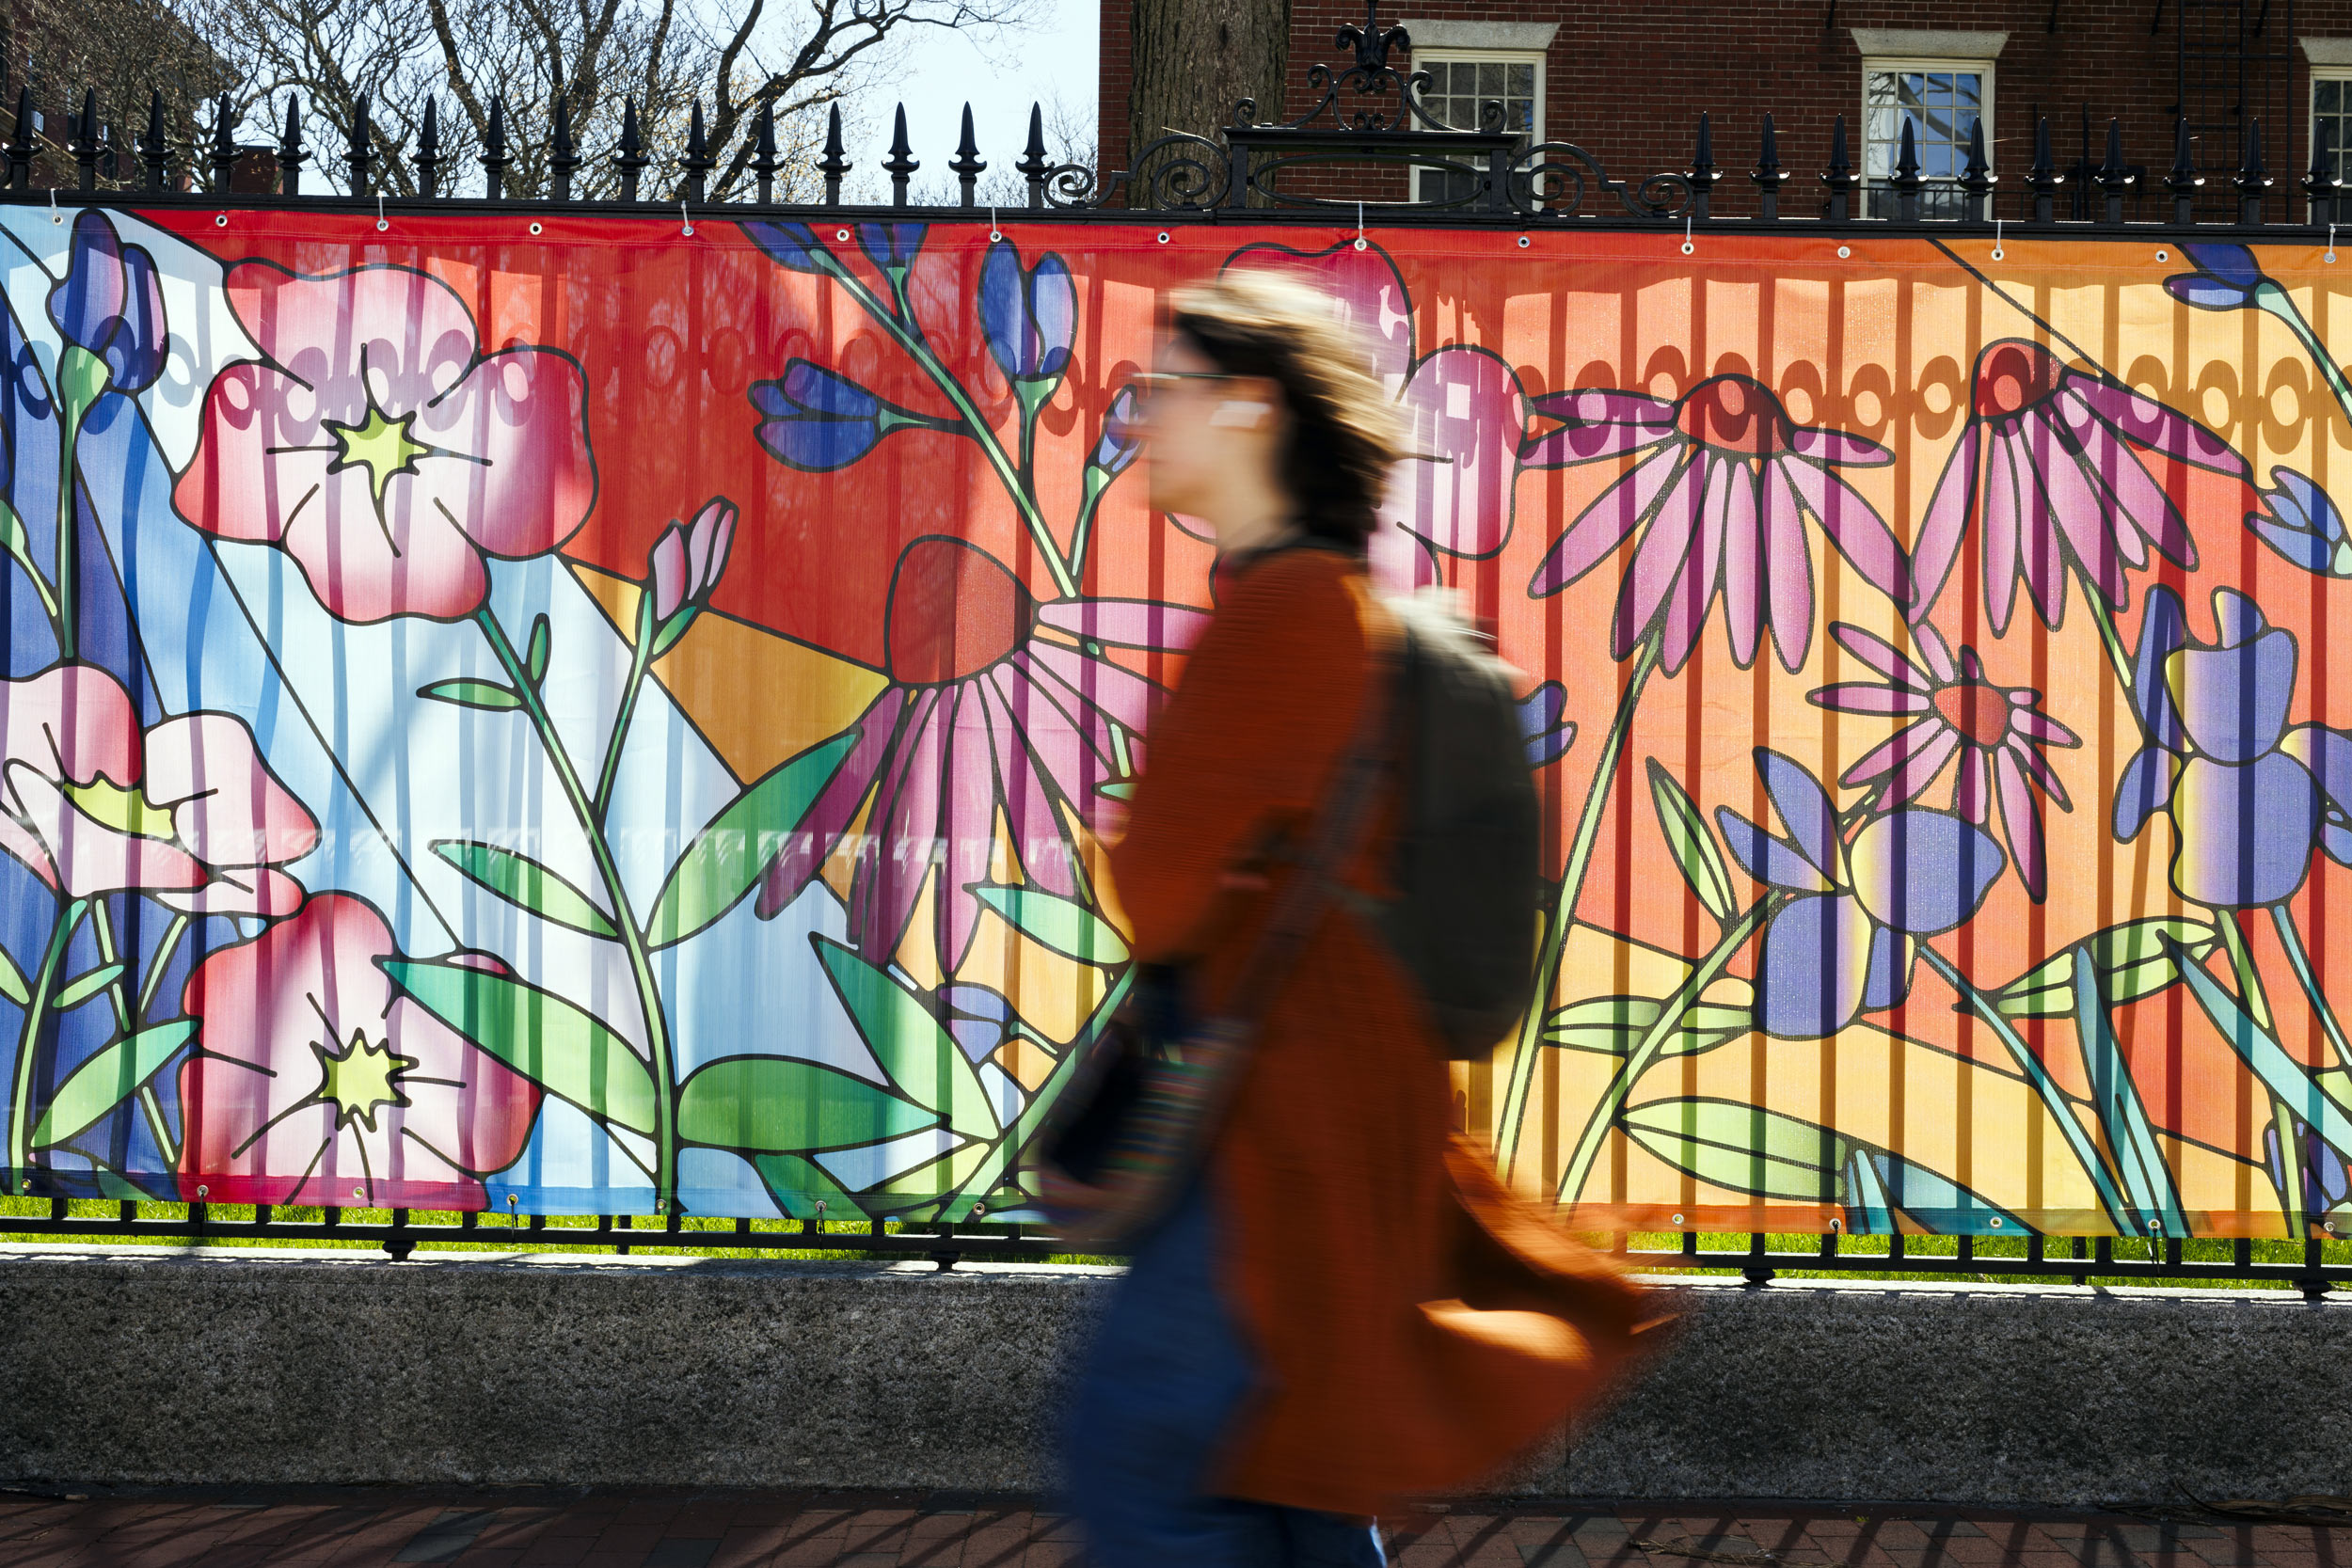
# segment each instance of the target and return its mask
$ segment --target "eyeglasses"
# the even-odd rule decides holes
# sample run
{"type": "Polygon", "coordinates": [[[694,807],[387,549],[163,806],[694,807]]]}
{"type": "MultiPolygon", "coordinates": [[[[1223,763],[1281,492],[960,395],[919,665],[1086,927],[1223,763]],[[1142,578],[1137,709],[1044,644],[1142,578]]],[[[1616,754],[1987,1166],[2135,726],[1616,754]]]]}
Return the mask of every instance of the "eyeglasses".
{"type": "Polygon", "coordinates": [[[1152,371],[1135,372],[1130,381],[1136,390],[1136,415],[1138,420],[1149,420],[1152,406],[1160,396],[1184,382],[1212,382],[1232,380],[1231,373],[1217,371],[1152,371]]]}

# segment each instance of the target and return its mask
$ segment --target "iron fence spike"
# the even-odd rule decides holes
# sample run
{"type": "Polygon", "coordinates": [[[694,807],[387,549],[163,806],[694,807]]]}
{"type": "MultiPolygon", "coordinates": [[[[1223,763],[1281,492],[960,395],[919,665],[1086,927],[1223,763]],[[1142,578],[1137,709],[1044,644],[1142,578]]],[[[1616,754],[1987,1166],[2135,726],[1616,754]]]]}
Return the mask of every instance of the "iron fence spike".
{"type": "Polygon", "coordinates": [[[166,190],[168,182],[169,144],[167,134],[163,96],[159,88],[152,88],[151,94],[147,132],[139,146],[139,151],[147,168],[146,189],[154,192],[166,190]]]}
{"type": "Polygon", "coordinates": [[[757,202],[763,206],[772,203],[774,197],[774,180],[779,166],[773,102],[771,98],[762,98],[755,125],[755,154],[753,165],[757,182],[757,202]]]}
{"type": "Polygon", "coordinates": [[[560,203],[571,200],[573,178],[581,162],[574,142],[567,93],[559,87],[553,95],[549,162],[549,198],[560,203]]]}
{"type": "Polygon", "coordinates": [[[908,204],[908,186],[912,174],[921,166],[913,156],[908,135],[904,106],[900,103],[895,111],[893,141],[882,166],[892,182],[892,207],[902,208],[908,204]]]}
{"type": "Polygon", "coordinates": [[[437,96],[430,94],[425,98],[417,150],[410,159],[418,170],[420,194],[428,198],[437,197],[440,167],[444,160],[440,149],[437,96]]]}
{"type": "Polygon", "coordinates": [[[825,201],[828,206],[839,204],[841,182],[852,166],[845,151],[839,105],[836,102],[830,105],[826,143],[818,167],[825,182],[825,201]]]}
{"type": "Polygon", "coordinates": [[[976,205],[976,178],[989,166],[978,156],[971,104],[967,102],[962,110],[959,146],[949,166],[959,179],[961,206],[968,210],[976,205]]]}
{"type": "Polygon", "coordinates": [[[1015,166],[1025,177],[1027,187],[1028,204],[1031,209],[1042,209],[1046,204],[1046,181],[1050,166],[1042,125],[1041,105],[1033,102],[1025,150],[1015,166]]]}

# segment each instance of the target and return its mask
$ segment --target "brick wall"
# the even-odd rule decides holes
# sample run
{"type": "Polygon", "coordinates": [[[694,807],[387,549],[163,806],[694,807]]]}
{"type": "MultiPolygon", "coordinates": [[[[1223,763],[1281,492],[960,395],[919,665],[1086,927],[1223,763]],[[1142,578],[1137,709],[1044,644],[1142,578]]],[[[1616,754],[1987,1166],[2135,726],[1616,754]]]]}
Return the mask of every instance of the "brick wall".
{"type": "MultiPolygon", "coordinates": [[[[1835,116],[1846,114],[1856,167],[1862,163],[1862,58],[1851,28],[2007,31],[2008,40],[1996,58],[1989,141],[2000,214],[2022,216],[2036,110],[2051,119],[2056,164],[2063,170],[2081,156],[2083,114],[2091,118],[2091,161],[2102,158],[2108,118],[2122,119],[2125,162],[2145,166],[2148,187],[2131,202],[2133,217],[2167,216],[2170,200],[2160,182],[2171,166],[2179,88],[2179,0],[1982,0],[1966,8],[1920,0],[1746,0],[1738,6],[1663,0],[1611,5],[1583,0],[1390,0],[1384,24],[1404,17],[1558,24],[1547,60],[1546,136],[1579,143],[1621,179],[1689,166],[1700,111],[1713,115],[1718,212],[1753,212],[1750,182],[1762,113],[1774,113],[1786,182],[1782,211],[1794,215],[1820,210],[1835,116]]],[[[2304,210],[2293,191],[2309,162],[2309,67],[2296,39],[2352,36],[2352,0],[2295,0],[2290,32],[2287,0],[2272,0],[2257,49],[2291,55],[2272,69],[2264,143],[2273,187],[2266,216],[2281,222],[2304,210]]],[[[1105,169],[1125,166],[1130,0],[1103,0],[1101,127],[1105,169]]],[[[1312,62],[1346,63],[1332,36],[1364,13],[1348,0],[1294,0],[1290,116],[1309,107],[1305,72],[1312,62]]],[[[2233,204],[2239,137],[2226,99],[2213,102],[2216,127],[2199,137],[2195,157],[2207,181],[2200,211],[2219,217],[2233,204]]],[[[2249,24],[2264,7],[2249,0],[2249,24]]]]}

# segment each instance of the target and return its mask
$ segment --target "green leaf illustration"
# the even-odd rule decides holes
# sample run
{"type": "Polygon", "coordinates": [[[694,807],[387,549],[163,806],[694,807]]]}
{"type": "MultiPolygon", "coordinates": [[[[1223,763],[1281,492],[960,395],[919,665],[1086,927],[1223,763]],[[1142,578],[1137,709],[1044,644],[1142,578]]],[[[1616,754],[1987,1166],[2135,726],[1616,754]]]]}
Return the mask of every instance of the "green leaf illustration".
{"type": "Polygon", "coordinates": [[[875,1143],[936,1127],[940,1117],[885,1087],[830,1066],[803,1060],[767,1056],[742,1056],[715,1060],[693,1072],[680,1088],[677,1106],[679,1136],[690,1142],[737,1149],[803,1153],[875,1143]]]}
{"type": "Polygon", "coordinates": [[[2113,1028],[2097,964],[2077,962],[2074,970],[2075,1017],[2078,1040],[2092,1090],[2093,1106],[2126,1194],[2144,1226],[2154,1221],[2168,1238],[2188,1235],[2188,1225],[2174,1180],[2113,1028]]]}
{"type": "Polygon", "coordinates": [[[1667,846],[1689,886],[1719,924],[1728,925],[1738,916],[1731,878],[1721,850],[1702,814],[1677,780],[1654,757],[1646,762],[1655,810],[1667,846]]]}
{"type": "Polygon", "coordinates": [[[20,1006],[29,1005],[30,990],[27,980],[13,959],[4,949],[0,949],[0,995],[20,1006]]]}
{"type": "Polygon", "coordinates": [[[2270,1092],[2336,1148],[2352,1148],[2352,1117],[2230,996],[2207,971],[2169,936],[2162,939],[2174,950],[2182,978],[2219,1034],[2270,1092]]]}
{"type": "Polygon", "coordinates": [[[472,880],[516,906],[550,921],[597,937],[617,938],[618,932],[608,918],[580,889],[553,871],[522,855],[492,845],[468,840],[438,840],[432,845],[433,851],[472,880]]]}
{"type": "Polygon", "coordinates": [[[1082,904],[1032,887],[976,886],[972,891],[982,903],[999,912],[1010,925],[1050,949],[1091,965],[1109,967],[1128,960],[1130,948],[1114,927],[1082,904]]]}
{"type": "Polygon", "coordinates": [[[645,930],[649,945],[657,949],[681,942],[720,919],[757,884],[771,858],[783,847],[855,743],[858,734],[851,730],[826,741],[784,763],[749,787],[707,824],[675,864],[649,914],[645,930]]]}
{"type": "Polygon", "coordinates": [[[544,612],[534,617],[531,630],[526,659],[526,669],[532,684],[536,687],[543,681],[548,668],[550,649],[550,627],[548,618],[544,612]]]}
{"type": "Polygon", "coordinates": [[[759,1152],[749,1155],[750,1163],[760,1176],[771,1197],[789,1218],[851,1222],[865,1217],[859,1205],[815,1161],[800,1153],[759,1152]],[[826,1206],[820,1216],[815,1205],[821,1200],[826,1206]]]}
{"type": "MultiPolygon", "coordinates": [[[[1553,1011],[1546,1024],[1545,1038],[1549,1044],[1567,1049],[1623,1055],[1656,1023],[1663,1004],[1650,997],[1609,996],[1586,999],[1553,1011]]],[[[1753,1016],[1747,1008],[1700,1002],[1684,1013],[1680,1025],[1668,1035],[1660,1053],[1661,1058],[1710,1050],[1754,1030],[1753,1016]]]]}
{"type": "Polygon", "coordinates": [[[1853,1145],[1844,1171],[1847,1228],[1851,1234],[1889,1234],[1898,1229],[1897,1212],[1934,1235],[2030,1236],[2034,1232],[2022,1220],[1951,1180],[1893,1153],[1863,1145],[1853,1145]]]}
{"type": "Polygon", "coordinates": [[[2077,950],[2085,946],[2090,951],[2110,1006],[2122,1006],[2160,991],[2179,979],[2179,969],[2164,943],[2167,937],[2185,945],[2199,959],[2211,951],[2217,939],[2209,924],[2194,919],[2161,917],[2124,922],[2095,933],[2082,944],[2071,946],[2026,973],[1997,992],[1997,1005],[2004,1016],[2072,1018],[2075,1011],[2074,973],[2077,950]]]}
{"type": "Polygon", "coordinates": [[[59,1012],[69,1011],[93,997],[123,974],[125,967],[119,962],[101,966],[78,976],[59,990],[52,1006],[59,1012]]]}
{"type": "Polygon", "coordinates": [[[644,1062],[625,1039],[568,1001],[507,975],[456,963],[387,959],[378,962],[393,982],[441,1021],[527,1078],[599,1118],[650,1136],[656,1126],[656,1087],[644,1062]]]}
{"type": "Polygon", "coordinates": [[[197,1032],[196,1020],[182,1018],[144,1029],[113,1041],[79,1066],[58,1088],[34,1129],[31,1141],[36,1148],[48,1148],[73,1137],[105,1117],[165,1067],[197,1032]]]}
{"type": "Polygon", "coordinates": [[[432,684],[420,689],[419,695],[424,698],[468,707],[499,711],[518,709],[523,705],[521,698],[509,688],[496,683],[471,679],[453,679],[432,684]]]}
{"type": "Polygon", "coordinates": [[[918,996],[844,945],[814,934],[811,940],[834,987],[870,1048],[898,1089],[921,1106],[944,1114],[952,1129],[962,1135],[985,1141],[1001,1131],[995,1109],[968,1055],[918,996]]]}
{"type": "Polygon", "coordinates": [[[1836,1200],[1838,1193],[1838,1173],[1849,1152],[1846,1139],[1819,1126],[1778,1113],[1725,1100],[1677,1097],[1629,1108],[1622,1119],[1627,1132],[1645,1148],[1675,1167],[1719,1187],[1771,1198],[1811,1203],[1836,1200]]]}

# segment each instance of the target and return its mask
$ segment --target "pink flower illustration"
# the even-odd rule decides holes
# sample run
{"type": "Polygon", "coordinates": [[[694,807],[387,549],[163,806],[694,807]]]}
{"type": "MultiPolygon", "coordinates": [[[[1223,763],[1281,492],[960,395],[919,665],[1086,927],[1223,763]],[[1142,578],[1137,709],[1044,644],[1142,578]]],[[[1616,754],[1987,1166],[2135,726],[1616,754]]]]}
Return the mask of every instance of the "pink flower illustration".
{"type": "Polygon", "coordinates": [[[198,450],[173,493],[178,511],[195,526],[218,537],[275,544],[294,558],[321,603],[340,619],[365,624],[406,614],[458,620],[480,606],[487,588],[485,555],[519,560],[554,549],[584,522],[596,490],[584,420],[585,380],[576,361],[552,348],[515,347],[485,355],[468,309],[451,287],[422,272],[379,264],[324,277],[298,276],[265,262],[245,262],[228,273],[227,294],[264,358],[226,368],[209,388],[198,450]]]}
{"type": "Polygon", "coordinates": [[[1393,261],[1376,245],[1355,249],[1352,242],[1311,255],[1274,245],[1250,245],[1234,254],[1229,266],[1279,272],[1327,293],[1339,317],[1358,332],[1371,355],[1371,369],[1399,402],[1407,428],[1408,458],[1398,464],[1379,513],[1383,526],[1393,526],[1443,554],[1472,559],[1488,558],[1503,548],[1512,529],[1519,449],[1528,425],[1528,402],[1510,365],[1488,350],[1449,344],[1416,361],[1410,299],[1393,261]]]}
{"type": "Polygon", "coordinates": [[[318,829],[308,811],[265,767],[244,722],[230,714],[202,712],[167,719],[142,734],[132,702],[109,673],[73,662],[0,688],[0,847],[64,894],[75,898],[135,888],[183,912],[277,915],[299,906],[304,890],[276,866],[299,859],[315,846],[318,829]]]}
{"type": "Polygon", "coordinates": [[[980,908],[971,887],[986,882],[1001,810],[1029,883],[1063,896],[1075,895],[1074,853],[1062,813],[1064,801],[1089,823],[1104,810],[1103,786],[1138,766],[1141,734],[1164,689],[1088,645],[1181,650],[1196,638],[1205,612],[1150,601],[1094,599],[1038,603],[1002,564],[964,541],[928,535],[906,547],[893,576],[884,627],[891,684],[859,720],[855,743],[791,840],[769,866],[756,908],[762,918],[777,914],[809,883],[870,796],[871,802],[850,887],[850,922],[857,949],[872,962],[888,963],[905,932],[925,882],[937,870],[935,939],[941,962],[951,970],[965,954],[980,908]]]}
{"type": "Polygon", "coordinates": [[[251,942],[215,951],[192,974],[184,993],[187,1012],[199,1021],[199,1050],[181,1070],[185,1132],[180,1175],[186,1193],[204,1183],[210,1202],[314,1205],[482,1207],[482,1178],[513,1163],[529,1138],[541,1091],[396,990],[377,962],[397,954],[389,928],[372,905],[345,894],[322,894],[251,942]]]}
{"type": "Polygon", "coordinates": [[[1527,466],[1551,467],[1645,454],[1580,515],[1552,546],[1530,584],[1533,596],[1555,594],[1609,558],[1629,534],[1642,531],[1618,600],[1613,652],[1622,660],[1655,630],[1666,673],[1678,672],[1694,647],[1719,591],[1723,596],[1731,651],[1742,669],[1753,664],[1767,623],[1783,665],[1793,673],[1805,661],[1813,630],[1814,589],[1804,522],[1810,516],[1861,577],[1899,604],[1909,603],[1910,578],[1901,548],[1880,516],[1836,471],[1843,467],[1885,465],[1893,455],[1880,444],[1841,431],[1794,424],[1770,388],[1744,375],[1722,374],[1702,381],[1675,401],[1622,390],[1577,389],[1536,399],[1537,411],[1564,422],[1528,446],[1527,466]]]}
{"type": "Polygon", "coordinates": [[[2113,610],[2128,606],[2126,572],[2149,565],[2149,547],[2185,569],[2197,565],[2195,546],[2178,508],[2142,463],[2141,451],[2224,474],[2247,477],[2249,466],[2225,441],[2185,416],[2095,372],[2065,367],[2045,347],[2022,340],[2003,340],[1984,348],[1976,361],[1969,418],[1935,489],[1916,539],[1913,567],[1921,589],[1910,610],[1915,621],[1931,610],[1971,523],[1978,524],[1988,620],[1996,635],[2006,632],[2022,579],[2043,624],[2055,630],[2064,615],[2070,564],[2113,610]]]}
{"type": "Polygon", "coordinates": [[[2048,747],[2078,747],[2074,733],[2039,710],[2042,693],[2030,688],[2005,688],[1988,680],[1975,649],[1963,645],[1957,664],[1940,633],[1924,622],[1914,630],[1915,659],[1871,633],[1842,623],[1833,626],[1833,637],[1883,680],[1836,684],[1809,693],[1816,705],[1849,713],[1895,716],[1910,721],[1844,771],[1839,782],[1852,788],[1886,780],[1877,809],[1887,811],[1916,802],[1956,757],[1959,762],[1950,808],[1979,827],[1986,827],[1996,799],[2010,856],[2030,896],[2039,903],[2046,895],[2047,875],[2039,798],[2046,795],[2063,811],[2072,811],[2067,791],[2042,753],[2048,747]]]}

